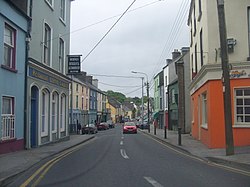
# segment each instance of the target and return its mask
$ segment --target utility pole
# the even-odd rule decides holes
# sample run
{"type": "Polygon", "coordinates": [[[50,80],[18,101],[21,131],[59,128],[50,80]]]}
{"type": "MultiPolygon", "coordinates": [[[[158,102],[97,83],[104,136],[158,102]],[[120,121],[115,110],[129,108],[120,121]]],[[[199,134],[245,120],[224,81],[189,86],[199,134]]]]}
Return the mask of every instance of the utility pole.
{"type": "Polygon", "coordinates": [[[227,41],[227,35],[225,18],[224,5],[224,0],[217,0],[218,15],[219,27],[220,38],[221,52],[221,60],[223,73],[222,75],[223,87],[224,107],[225,130],[226,153],[227,156],[235,154],[234,153],[234,146],[233,135],[232,126],[231,97],[231,89],[230,85],[229,66],[228,60],[227,41]]]}
{"type": "Polygon", "coordinates": [[[149,110],[150,112],[149,105],[150,100],[149,95],[149,83],[147,78],[147,86],[146,84],[147,90],[147,115],[148,119],[147,124],[148,122],[147,126],[148,124],[148,131],[150,134],[150,128],[149,119],[150,117],[149,110]]]}

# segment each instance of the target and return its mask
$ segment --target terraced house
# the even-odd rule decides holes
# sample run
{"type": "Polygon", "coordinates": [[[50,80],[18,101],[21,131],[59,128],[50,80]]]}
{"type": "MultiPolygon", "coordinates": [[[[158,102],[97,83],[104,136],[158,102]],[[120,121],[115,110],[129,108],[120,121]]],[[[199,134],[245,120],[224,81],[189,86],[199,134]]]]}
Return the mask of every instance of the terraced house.
{"type": "MultiPolygon", "coordinates": [[[[220,43],[217,4],[217,0],[192,0],[189,13],[188,24],[190,28],[190,39],[191,37],[190,51],[191,71],[192,81],[190,88],[192,111],[192,136],[202,142],[210,148],[220,148],[225,147],[225,138],[223,98],[222,77],[222,73],[220,53],[220,43]]],[[[250,145],[250,56],[250,0],[244,0],[236,1],[234,0],[224,0],[226,25],[227,29],[227,36],[229,59],[231,70],[230,74],[232,111],[232,126],[235,146],[241,146],[250,145]]]]}
{"type": "Polygon", "coordinates": [[[1,117],[0,126],[0,154],[23,149],[25,140],[24,133],[25,127],[24,123],[25,97],[25,91],[24,87],[25,83],[25,67],[27,55],[26,38],[28,39],[28,24],[30,19],[27,15],[26,6],[27,8],[27,1],[18,2],[7,0],[2,0],[0,3],[0,45],[1,43],[0,52],[0,113],[1,117]]]}
{"type": "Polygon", "coordinates": [[[26,135],[26,147],[29,148],[35,147],[69,137],[68,129],[69,89],[70,79],[66,76],[67,72],[67,67],[66,58],[69,53],[70,29],[70,12],[71,0],[29,0],[28,11],[32,19],[31,32],[31,38],[29,48],[27,74],[27,125],[25,133],[26,135]]]}

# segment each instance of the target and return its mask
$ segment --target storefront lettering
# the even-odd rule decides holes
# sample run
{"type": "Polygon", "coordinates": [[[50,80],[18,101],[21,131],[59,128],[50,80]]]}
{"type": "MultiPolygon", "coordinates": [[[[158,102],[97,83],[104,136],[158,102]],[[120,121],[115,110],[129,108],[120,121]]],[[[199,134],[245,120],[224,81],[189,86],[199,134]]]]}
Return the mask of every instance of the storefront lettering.
{"type": "Polygon", "coordinates": [[[240,71],[236,70],[235,71],[231,71],[230,76],[230,78],[239,78],[246,75],[246,71],[244,70],[240,71]]]}
{"type": "Polygon", "coordinates": [[[69,84],[66,82],[51,76],[49,76],[49,75],[39,71],[31,67],[29,67],[29,76],[32,77],[42,80],[55,85],[68,89],[69,88],[69,84]]]}

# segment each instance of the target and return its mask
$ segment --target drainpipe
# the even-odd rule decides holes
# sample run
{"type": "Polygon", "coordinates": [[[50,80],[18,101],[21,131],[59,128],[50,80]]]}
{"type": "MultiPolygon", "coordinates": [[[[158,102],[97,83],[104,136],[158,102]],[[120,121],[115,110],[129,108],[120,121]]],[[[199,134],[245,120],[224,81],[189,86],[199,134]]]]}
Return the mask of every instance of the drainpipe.
{"type": "Polygon", "coordinates": [[[28,70],[28,66],[29,52],[30,46],[29,46],[31,38],[31,31],[32,21],[31,16],[32,18],[32,12],[33,0],[30,0],[30,5],[28,10],[29,12],[29,16],[27,32],[26,37],[25,61],[25,65],[24,90],[24,143],[25,149],[28,149],[30,147],[29,136],[29,125],[27,124],[28,120],[28,105],[27,100],[28,102],[27,96],[28,98],[27,91],[27,84],[28,79],[27,74],[28,70]]]}

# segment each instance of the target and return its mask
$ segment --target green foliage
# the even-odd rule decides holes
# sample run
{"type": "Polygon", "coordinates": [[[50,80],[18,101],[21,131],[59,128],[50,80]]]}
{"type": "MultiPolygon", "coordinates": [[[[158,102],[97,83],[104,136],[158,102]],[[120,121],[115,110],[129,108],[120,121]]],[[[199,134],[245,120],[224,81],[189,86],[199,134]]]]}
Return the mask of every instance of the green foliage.
{"type": "Polygon", "coordinates": [[[111,90],[108,90],[107,92],[107,96],[115,99],[121,103],[124,103],[125,99],[126,101],[126,96],[123,94],[119,92],[115,92],[111,90]]]}
{"type": "MultiPolygon", "coordinates": [[[[115,99],[121,103],[123,104],[126,101],[131,103],[132,102],[138,106],[140,106],[142,101],[141,102],[141,98],[137,97],[132,98],[130,97],[127,98],[125,95],[119,92],[115,92],[111,90],[108,90],[106,93],[108,97],[111,97],[115,99]]],[[[144,96],[143,99],[144,104],[147,103],[147,96],[144,96]]]]}

